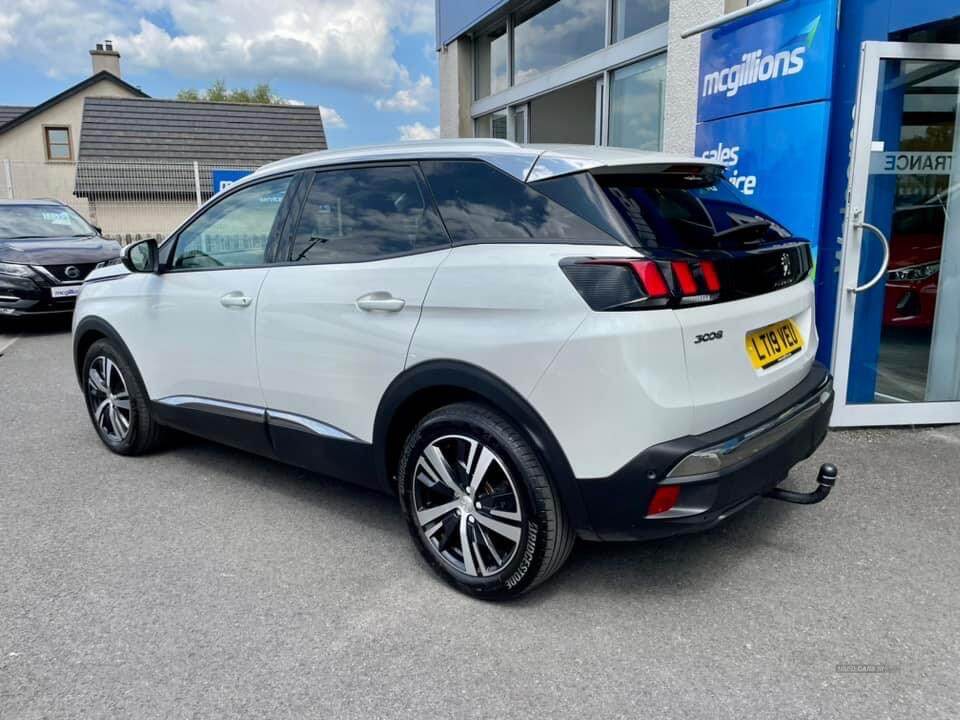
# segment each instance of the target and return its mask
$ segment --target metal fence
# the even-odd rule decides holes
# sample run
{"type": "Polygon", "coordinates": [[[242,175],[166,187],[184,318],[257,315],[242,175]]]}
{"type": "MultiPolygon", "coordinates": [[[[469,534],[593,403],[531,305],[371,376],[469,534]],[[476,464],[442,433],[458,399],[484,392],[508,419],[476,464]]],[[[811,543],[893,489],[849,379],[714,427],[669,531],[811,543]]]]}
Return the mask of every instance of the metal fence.
{"type": "Polygon", "coordinates": [[[77,162],[23,162],[0,159],[0,199],[53,199],[73,207],[92,223],[101,228],[104,235],[127,243],[148,237],[164,238],[201,204],[214,194],[213,170],[253,171],[255,167],[239,162],[204,162],[194,161],[160,162],[131,161],[77,162]]]}

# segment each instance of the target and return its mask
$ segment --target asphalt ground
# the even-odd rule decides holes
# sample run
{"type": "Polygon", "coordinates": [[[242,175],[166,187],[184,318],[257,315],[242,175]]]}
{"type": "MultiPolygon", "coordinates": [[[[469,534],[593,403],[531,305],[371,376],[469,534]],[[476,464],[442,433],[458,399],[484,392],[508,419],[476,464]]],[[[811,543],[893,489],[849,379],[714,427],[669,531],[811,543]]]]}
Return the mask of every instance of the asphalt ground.
{"type": "Polygon", "coordinates": [[[797,467],[786,485],[810,489],[818,464],[831,460],[841,467],[840,485],[826,502],[810,508],[763,500],[709,533],[644,544],[578,544],[567,566],[546,585],[515,603],[489,604],[462,597],[426,571],[412,545],[393,499],[199,440],[183,439],[153,456],[126,460],[103,448],[86,416],[69,355],[70,337],[62,325],[28,326],[0,358],[0,718],[561,718],[955,718],[960,716],[960,428],[834,431],[813,458],[797,467]]]}

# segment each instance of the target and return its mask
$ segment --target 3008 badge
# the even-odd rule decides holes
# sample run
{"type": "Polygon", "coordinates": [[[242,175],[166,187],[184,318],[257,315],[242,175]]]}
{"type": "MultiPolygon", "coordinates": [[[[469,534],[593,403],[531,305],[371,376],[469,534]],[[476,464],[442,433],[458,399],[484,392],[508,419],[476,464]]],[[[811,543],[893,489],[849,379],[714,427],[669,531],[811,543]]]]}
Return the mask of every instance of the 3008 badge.
{"type": "Polygon", "coordinates": [[[723,330],[710,332],[696,335],[694,342],[695,345],[722,339],[724,335],[723,330]]]}

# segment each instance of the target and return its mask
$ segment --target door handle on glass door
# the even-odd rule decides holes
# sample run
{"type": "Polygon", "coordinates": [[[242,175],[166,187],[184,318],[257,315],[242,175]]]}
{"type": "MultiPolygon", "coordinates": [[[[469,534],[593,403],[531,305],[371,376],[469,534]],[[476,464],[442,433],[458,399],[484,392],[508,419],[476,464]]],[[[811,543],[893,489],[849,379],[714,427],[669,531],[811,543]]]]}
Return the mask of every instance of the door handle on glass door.
{"type": "Polygon", "coordinates": [[[405,305],[405,300],[400,298],[393,297],[389,292],[382,291],[378,291],[363,295],[357,299],[356,303],[358,308],[365,311],[372,311],[395,312],[402,310],[405,305]]]}
{"type": "Polygon", "coordinates": [[[231,307],[242,308],[246,308],[252,304],[252,298],[248,296],[243,295],[241,291],[235,291],[224,295],[220,298],[220,302],[224,307],[233,308],[231,307]]]}

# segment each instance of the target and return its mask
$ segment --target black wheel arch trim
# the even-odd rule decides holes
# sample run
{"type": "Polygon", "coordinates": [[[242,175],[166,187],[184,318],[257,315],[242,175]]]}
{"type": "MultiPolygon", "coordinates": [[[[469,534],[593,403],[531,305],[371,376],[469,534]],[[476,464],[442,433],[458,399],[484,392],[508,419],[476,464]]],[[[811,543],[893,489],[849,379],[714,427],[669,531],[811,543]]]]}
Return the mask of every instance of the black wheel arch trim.
{"type": "Polygon", "coordinates": [[[73,332],[73,348],[74,364],[78,382],[83,390],[83,362],[84,358],[81,349],[88,345],[83,340],[92,332],[107,338],[116,345],[125,355],[136,375],[136,379],[145,390],[147,389],[135,360],[132,354],[120,335],[107,321],[97,316],[87,316],[80,321],[73,332]]]}
{"type": "MultiPolygon", "coordinates": [[[[388,490],[394,491],[393,471],[388,465],[389,444],[392,424],[405,404],[422,392],[447,388],[463,391],[476,396],[507,415],[531,444],[550,475],[569,519],[581,537],[592,539],[597,538],[589,521],[579,486],[569,462],[559,443],[546,423],[526,399],[501,378],[475,365],[455,360],[431,360],[409,367],[390,384],[382,396],[374,421],[373,441],[377,474],[388,490]]],[[[452,403],[460,398],[452,398],[452,403]]]]}

